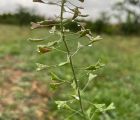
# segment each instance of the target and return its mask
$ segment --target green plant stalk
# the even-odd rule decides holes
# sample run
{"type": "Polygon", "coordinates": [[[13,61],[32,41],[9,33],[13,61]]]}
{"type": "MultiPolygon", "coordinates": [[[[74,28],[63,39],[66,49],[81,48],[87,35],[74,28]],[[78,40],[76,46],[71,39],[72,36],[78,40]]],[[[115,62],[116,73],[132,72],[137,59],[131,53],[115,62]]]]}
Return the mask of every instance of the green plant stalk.
{"type": "Polygon", "coordinates": [[[82,113],[85,118],[84,108],[83,110],[83,108],[81,95],[78,82],[74,68],[71,53],[70,55],[70,51],[68,47],[67,43],[65,39],[65,35],[63,21],[63,12],[64,14],[63,10],[64,12],[64,7],[66,0],[62,0],[61,5],[61,16],[60,17],[61,21],[60,25],[61,23],[61,29],[62,39],[66,48],[69,59],[72,72],[73,73],[74,81],[76,85],[77,93],[78,91],[79,102],[81,110],[82,113]]]}

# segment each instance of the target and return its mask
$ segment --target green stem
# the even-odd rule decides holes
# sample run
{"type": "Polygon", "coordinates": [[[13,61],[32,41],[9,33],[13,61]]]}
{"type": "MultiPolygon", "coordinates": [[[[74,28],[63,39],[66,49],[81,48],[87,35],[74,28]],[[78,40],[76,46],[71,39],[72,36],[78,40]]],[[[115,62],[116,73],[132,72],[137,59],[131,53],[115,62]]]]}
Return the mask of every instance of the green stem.
{"type": "Polygon", "coordinates": [[[85,115],[82,103],[82,100],[80,91],[78,82],[75,72],[72,59],[69,48],[68,47],[67,43],[65,39],[65,35],[63,22],[63,18],[64,8],[66,0],[62,0],[61,7],[61,17],[60,15],[61,19],[60,17],[61,21],[61,29],[62,39],[66,48],[69,58],[70,64],[74,79],[74,83],[75,82],[78,94],[80,107],[81,109],[81,111],[85,119],[85,115]]]}

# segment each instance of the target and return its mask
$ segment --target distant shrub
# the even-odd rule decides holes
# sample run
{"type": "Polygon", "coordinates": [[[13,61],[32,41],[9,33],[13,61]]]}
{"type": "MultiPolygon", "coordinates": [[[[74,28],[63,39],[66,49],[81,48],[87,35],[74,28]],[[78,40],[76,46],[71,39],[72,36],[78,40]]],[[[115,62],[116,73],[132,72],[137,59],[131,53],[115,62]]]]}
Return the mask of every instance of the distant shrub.
{"type": "Polygon", "coordinates": [[[19,8],[16,13],[12,14],[11,13],[7,13],[0,15],[0,23],[3,24],[7,24],[22,25],[29,25],[30,21],[37,22],[35,21],[40,21],[46,19],[44,17],[33,14],[30,13],[28,9],[23,8],[19,8]]]}
{"type": "Polygon", "coordinates": [[[134,34],[140,34],[140,24],[128,23],[122,23],[121,26],[120,30],[125,34],[127,35],[134,34]]]}

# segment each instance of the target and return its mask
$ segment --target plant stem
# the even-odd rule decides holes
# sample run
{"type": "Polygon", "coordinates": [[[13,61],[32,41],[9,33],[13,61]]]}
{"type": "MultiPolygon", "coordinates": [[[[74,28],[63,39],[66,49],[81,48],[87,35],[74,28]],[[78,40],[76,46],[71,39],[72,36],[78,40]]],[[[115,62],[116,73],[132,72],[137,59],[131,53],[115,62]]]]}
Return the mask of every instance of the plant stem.
{"type": "Polygon", "coordinates": [[[82,113],[85,119],[85,115],[82,103],[82,100],[80,91],[78,82],[74,68],[71,53],[70,55],[70,51],[68,47],[67,43],[65,39],[65,35],[63,22],[63,18],[64,8],[66,0],[62,0],[61,3],[61,17],[60,15],[61,23],[61,29],[62,39],[66,48],[69,58],[71,69],[73,74],[74,80],[78,94],[80,107],[82,113]]]}

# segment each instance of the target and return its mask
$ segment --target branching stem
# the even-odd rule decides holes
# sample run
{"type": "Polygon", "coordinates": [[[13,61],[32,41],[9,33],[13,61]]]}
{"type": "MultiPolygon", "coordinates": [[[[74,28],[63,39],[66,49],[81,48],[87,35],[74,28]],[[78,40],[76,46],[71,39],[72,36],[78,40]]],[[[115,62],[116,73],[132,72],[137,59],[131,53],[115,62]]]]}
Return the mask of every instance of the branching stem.
{"type": "Polygon", "coordinates": [[[61,18],[61,24],[60,22],[61,26],[61,29],[62,39],[66,48],[67,52],[67,53],[69,57],[70,64],[73,75],[74,81],[76,85],[77,93],[78,91],[79,102],[81,110],[82,113],[85,119],[86,119],[85,116],[84,109],[83,108],[81,95],[78,82],[75,71],[73,64],[72,57],[70,53],[70,51],[68,47],[67,43],[65,39],[65,35],[63,22],[63,18],[64,8],[66,0],[62,0],[61,3],[61,15],[60,20],[61,18]]]}

